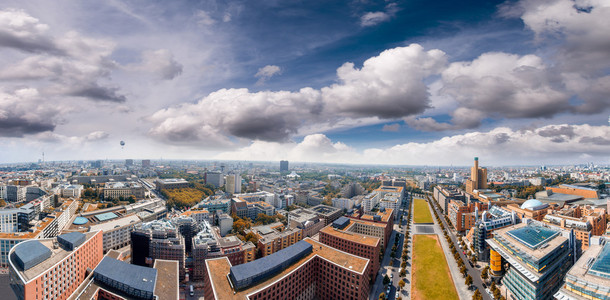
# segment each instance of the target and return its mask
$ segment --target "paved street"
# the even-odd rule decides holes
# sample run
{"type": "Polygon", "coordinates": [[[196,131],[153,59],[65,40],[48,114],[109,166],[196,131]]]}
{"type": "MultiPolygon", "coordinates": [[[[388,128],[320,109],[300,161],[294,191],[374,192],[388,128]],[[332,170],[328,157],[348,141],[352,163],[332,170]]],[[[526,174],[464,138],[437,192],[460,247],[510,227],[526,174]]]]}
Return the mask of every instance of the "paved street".
{"type": "MultiPolygon", "coordinates": [[[[381,292],[386,294],[386,288],[383,284],[383,279],[386,274],[389,276],[393,273],[392,283],[390,284],[391,290],[388,299],[394,299],[397,291],[398,283],[400,280],[400,267],[404,238],[404,234],[406,230],[406,222],[407,216],[406,211],[402,206],[398,213],[399,215],[389,241],[388,240],[389,247],[386,248],[383,260],[378,273],[374,284],[369,294],[369,299],[373,300],[377,300],[381,292]],[[392,259],[390,256],[392,247],[394,244],[396,234],[401,234],[396,252],[396,258],[392,259]],[[398,223],[400,220],[400,214],[403,214],[403,219],[402,228],[400,228],[398,223]]],[[[405,299],[406,294],[403,294],[403,299],[405,299]]],[[[410,275],[407,273],[409,279],[410,281],[410,275]]]]}

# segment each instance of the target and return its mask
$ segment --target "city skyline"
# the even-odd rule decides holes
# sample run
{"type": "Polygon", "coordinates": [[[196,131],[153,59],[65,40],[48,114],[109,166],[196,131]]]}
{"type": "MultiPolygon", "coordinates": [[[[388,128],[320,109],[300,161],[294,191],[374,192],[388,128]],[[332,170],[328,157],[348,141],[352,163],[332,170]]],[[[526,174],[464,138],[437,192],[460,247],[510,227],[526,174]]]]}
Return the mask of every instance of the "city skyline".
{"type": "Polygon", "coordinates": [[[259,3],[243,1],[190,3],[186,1],[85,3],[30,1],[5,1],[0,16],[0,163],[38,161],[44,152],[47,161],[107,159],[190,159],[417,165],[468,165],[475,156],[483,158],[482,165],[556,165],[586,163],[610,164],[610,74],[609,3],[603,1],[523,0],[503,1],[438,2],[432,5],[399,1],[333,3],[268,1],[259,3]]]}

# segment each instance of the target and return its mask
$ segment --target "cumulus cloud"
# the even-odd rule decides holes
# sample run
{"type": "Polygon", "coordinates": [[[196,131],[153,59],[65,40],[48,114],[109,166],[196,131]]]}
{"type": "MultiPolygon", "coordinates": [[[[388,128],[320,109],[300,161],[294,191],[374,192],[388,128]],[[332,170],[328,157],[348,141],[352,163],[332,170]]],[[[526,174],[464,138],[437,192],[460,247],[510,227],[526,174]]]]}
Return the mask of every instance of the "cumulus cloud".
{"type": "Polygon", "coordinates": [[[267,160],[271,157],[285,157],[291,161],[352,163],[357,161],[367,164],[392,164],[415,165],[429,164],[440,165],[464,165],[471,161],[473,156],[483,156],[487,164],[519,164],[534,159],[541,163],[566,163],[568,158],[575,158],[582,154],[592,157],[607,158],[610,151],[610,140],[604,137],[610,136],[610,126],[571,125],[563,124],[546,126],[536,129],[516,131],[505,127],[496,128],[486,132],[474,132],[444,137],[438,140],[422,143],[411,142],[381,149],[373,148],[357,150],[340,143],[331,141],[328,137],[321,134],[307,136],[299,143],[280,143],[257,141],[248,146],[218,155],[216,159],[267,160]],[[573,138],[559,144],[553,142],[553,136],[543,136],[547,133],[569,127],[573,132],[573,138]]]}
{"type": "Polygon", "coordinates": [[[440,92],[448,95],[455,99],[460,108],[452,113],[452,124],[438,124],[429,119],[421,119],[412,123],[418,122],[422,126],[427,126],[434,130],[473,128],[478,126],[483,118],[548,118],[571,109],[569,101],[571,94],[565,91],[561,85],[561,78],[557,76],[545,65],[540,57],[533,55],[526,55],[522,56],[504,53],[485,53],[472,61],[458,62],[450,64],[442,73],[443,87],[440,92]]]}
{"type": "Polygon", "coordinates": [[[161,49],[157,50],[150,50],[142,52],[142,60],[140,64],[132,64],[127,66],[128,69],[138,71],[142,71],[154,74],[157,77],[164,80],[171,80],[180,75],[183,70],[183,65],[176,61],[172,53],[167,49],[161,49]]]}
{"type": "Polygon", "coordinates": [[[257,84],[264,84],[264,82],[273,76],[282,72],[279,66],[273,65],[267,65],[263,67],[258,69],[258,71],[255,75],[255,77],[260,79],[257,82],[257,84]]]}
{"type": "Polygon", "coordinates": [[[610,2],[603,0],[549,0],[545,1],[523,0],[519,2],[524,12],[521,18],[527,26],[541,38],[561,36],[567,44],[560,49],[560,55],[563,60],[558,60],[558,63],[576,70],[605,68],[609,64],[610,54],[610,33],[607,29],[610,25],[610,20],[608,16],[610,12],[610,2]]]}
{"type": "MultiPolygon", "coordinates": [[[[148,118],[154,125],[150,132],[153,136],[162,140],[181,140],[187,143],[199,143],[203,140],[217,140],[221,137],[233,137],[269,141],[286,141],[304,128],[317,124],[325,124],[331,128],[348,119],[369,118],[389,119],[413,115],[423,112],[429,105],[427,88],[423,81],[427,77],[440,72],[446,63],[446,56],[442,51],[436,50],[425,51],[421,46],[414,44],[407,47],[400,47],[384,51],[379,55],[366,60],[360,69],[355,68],[354,63],[346,63],[337,70],[338,83],[320,89],[304,88],[294,92],[284,91],[268,91],[253,93],[246,89],[224,89],[211,93],[195,104],[186,104],[161,110],[148,118]],[[195,128],[210,128],[205,131],[216,138],[212,139],[184,134],[195,128]]],[[[261,74],[274,74],[277,69],[269,68],[261,74]]]]}
{"type": "Polygon", "coordinates": [[[428,89],[423,80],[431,75],[438,74],[445,67],[447,60],[445,53],[436,49],[426,51],[419,44],[412,44],[406,47],[399,47],[383,51],[380,55],[367,59],[360,70],[355,68],[353,63],[346,63],[337,70],[339,83],[321,89],[330,111],[354,117],[375,116],[381,118],[395,118],[422,113],[429,105],[428,89]]]}
{"type": "Polygon", "coordinates": [[[36,53],[41,52],[48,52],[60,54],[64,51],[58,49],[53,40],[49,38],[48,33],[49,28],[48,25],[40,23],[39,20],[29,15],[22,10],[8,9],[0,10],[0,46],[15,49],[26,52],[36,53]]]}
{"type": "Polygon", "coordinates": [[[42,132],[54,130],[58,121],[58,114],[65,108],[49,103],[42,102],[40,95],[36,89],[26,88],[10,91],[0,90],[0,137],[22,137],[29,134],[34,134],[42,132]]]}
{"type": "Polygon", "coordinates": [[[21,59],[13,60],[7,65],[2,66],[0,70],[0,79],[8,82],[28,80],[30,88],[34,88],[43,96],[51,97],[58,96],[67,96],[82,97],[96,101],[124,102],[126,99],[116,87],[107,86],[99,82],[110,78],[111,72],[117,65],[110,57],[116,45],[112,41],[105,39],[95,39],[86,37],[74,31],[70,31],[59,37],[52,36],[49,31],[49,26],[23,11],[7,9],[0,12],[0,45],[14,48],[23,52],[26,56],[21,59]]]}
{"type": "Polygon", "coordinates": [[[543,43],[550,40],[553,47],[554,56],[552,57],[556,65],[556,73],[561,74],[564,84],[569,92],[576,94],[583,102],[573,108],[576,113],[592,114],[608,109],[610,102],[607,71],[610,66],[610,31],[606,29],[610,27],[610,2],[603,0],[544,0],[521,0],[514,5],[510,5],[505,10],[508,16],[520,16],[526,26],[535,33],[539,42],[543,43]]]}

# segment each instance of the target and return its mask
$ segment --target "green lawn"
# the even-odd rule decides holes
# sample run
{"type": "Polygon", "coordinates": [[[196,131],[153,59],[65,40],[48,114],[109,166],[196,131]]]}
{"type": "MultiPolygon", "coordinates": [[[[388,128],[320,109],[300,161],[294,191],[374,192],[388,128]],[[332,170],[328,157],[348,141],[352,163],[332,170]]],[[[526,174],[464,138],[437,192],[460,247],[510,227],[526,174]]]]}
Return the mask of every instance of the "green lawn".
{"type": "Polygon", "coordinates": [[[414,204],[413,202],[414,208],[414,223],[433,223],[432,215],[431,214],[429,209],[428,204],[424,199],[414,199],[414,204]]]}
{"type": "Polygon", "coordinates": [[[459,299],[450,274],[449,268],[442,250],[435,235],[413,235],[413,245],[412,293],[413,299],[459,299]]]}

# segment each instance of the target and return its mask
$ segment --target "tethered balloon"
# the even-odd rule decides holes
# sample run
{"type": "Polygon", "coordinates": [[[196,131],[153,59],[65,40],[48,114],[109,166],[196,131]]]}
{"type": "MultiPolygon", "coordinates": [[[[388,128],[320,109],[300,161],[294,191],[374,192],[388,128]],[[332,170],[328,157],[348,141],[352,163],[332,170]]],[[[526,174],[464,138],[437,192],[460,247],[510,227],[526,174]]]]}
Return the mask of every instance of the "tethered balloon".
{"type": "Polygon", "coordinates": [[[123,148],[125,144],[125,142],[124,141],[120,141],[121,148],[123,148]]]}

